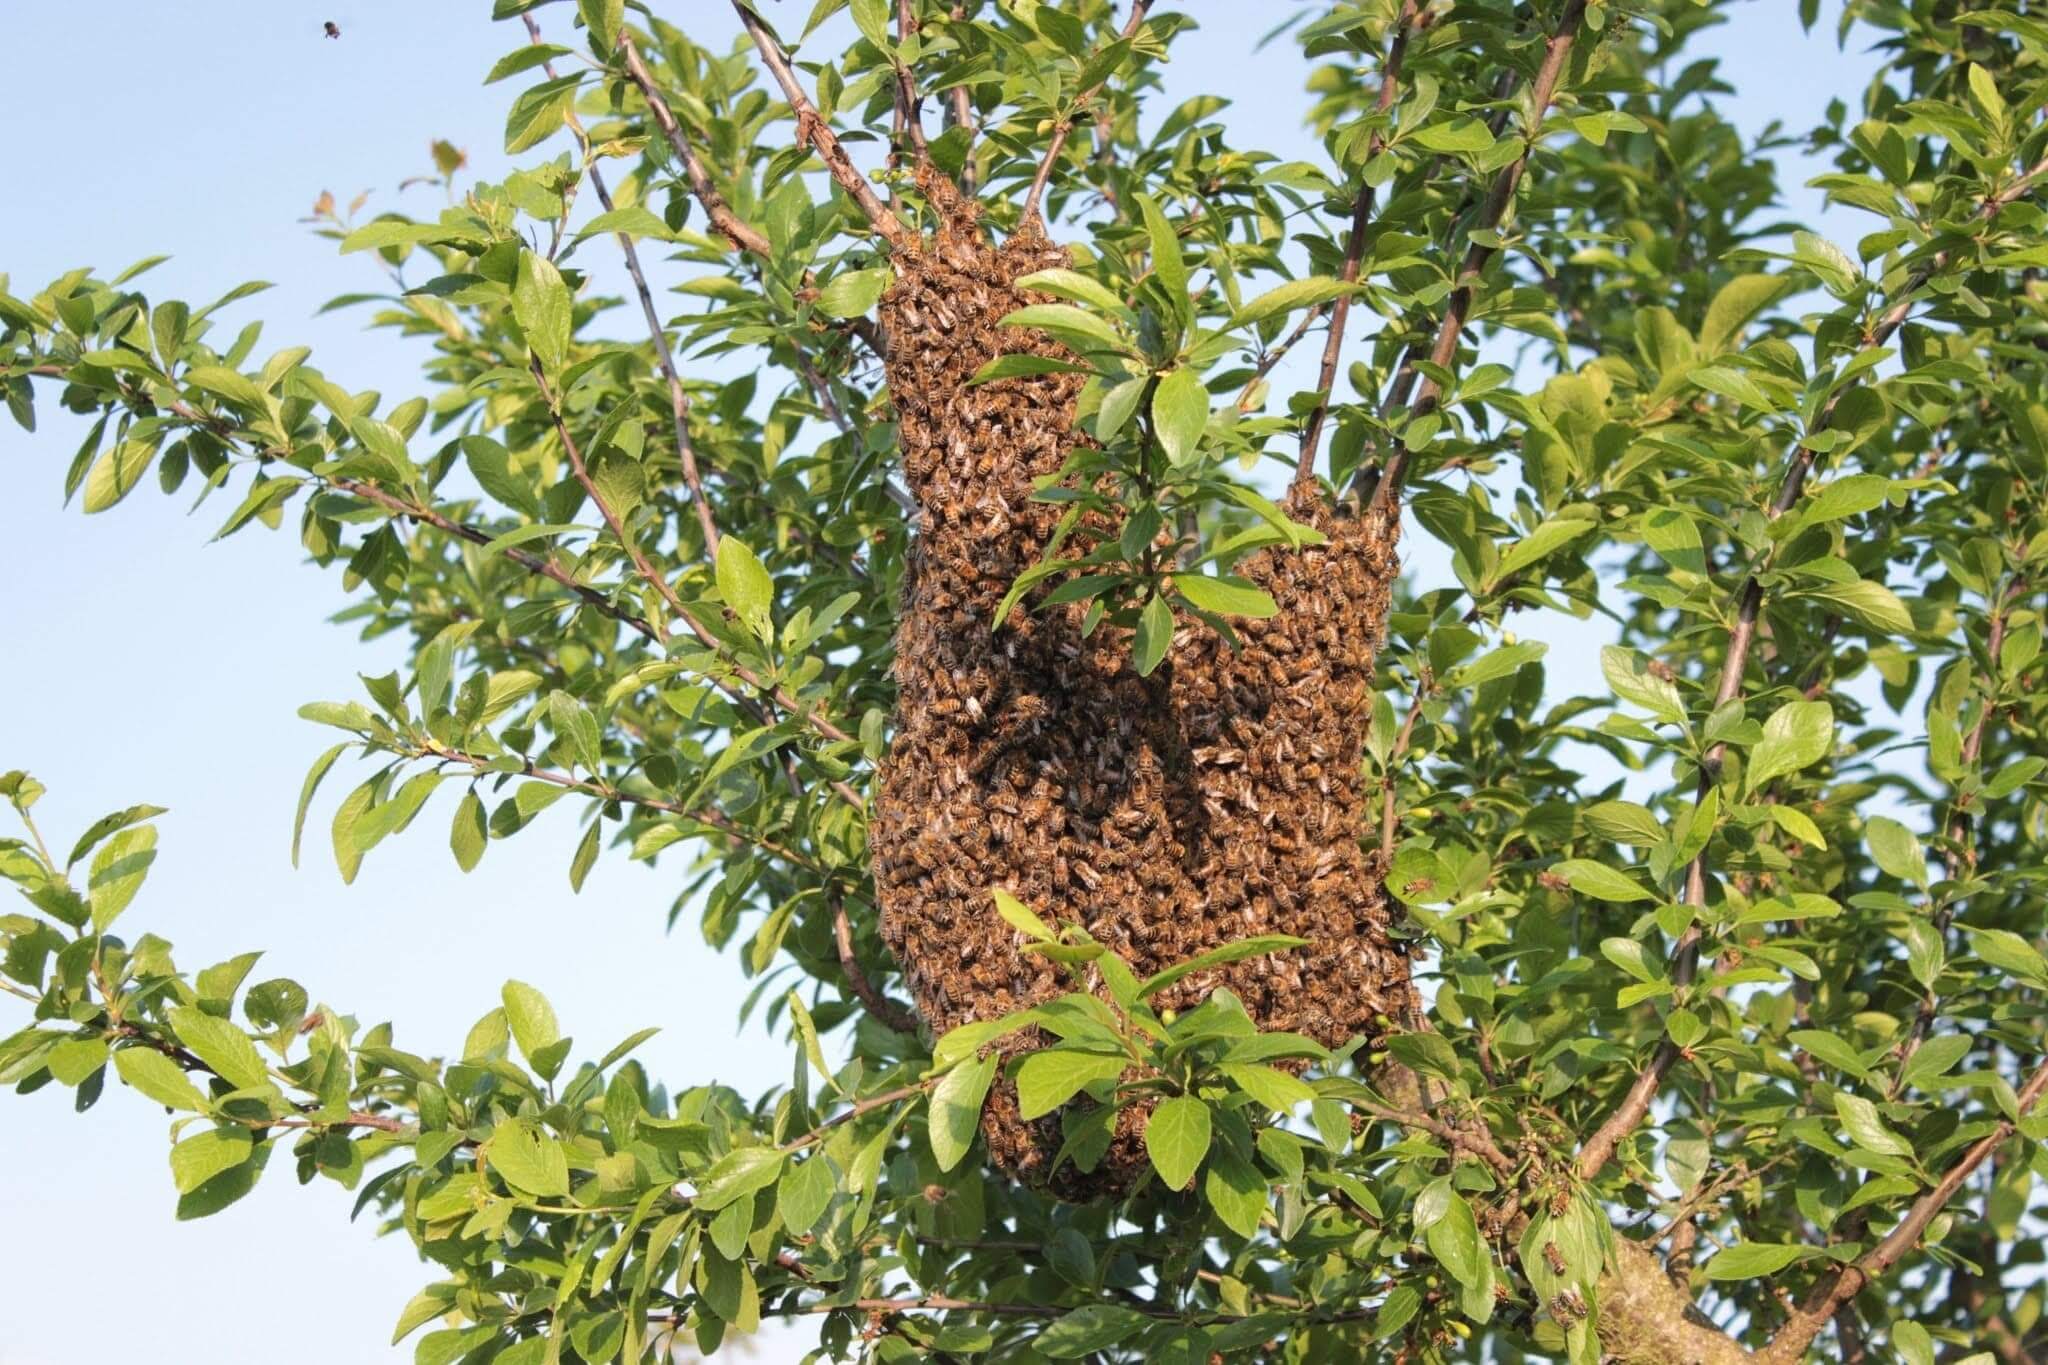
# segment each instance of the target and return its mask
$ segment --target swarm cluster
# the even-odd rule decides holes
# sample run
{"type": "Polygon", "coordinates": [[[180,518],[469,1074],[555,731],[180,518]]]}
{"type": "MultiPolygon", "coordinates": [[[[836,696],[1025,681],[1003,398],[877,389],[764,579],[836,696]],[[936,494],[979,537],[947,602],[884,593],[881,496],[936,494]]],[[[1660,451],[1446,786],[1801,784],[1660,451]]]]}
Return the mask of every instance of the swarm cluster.
{"type": "MultiPolygon", "coordinates": [[[[1324,546],[1259,552],[1235,569],[1275,597],[1278,616],[1240,623],[1238,652],[1199,621],[1184,618],[1171,656],[1149,679],[1135,673],[1128,640],[1107,629],[1083,639],[1080,606],[1023,612],[992,631],[996,607],[1017,576],[1039,560],[1062,508],[1031,500],[1032,484],[1089,437],[1072,424],[1081,375],[1054,374],[967,385],[974,372],[1000,353],[1067,354],[1048,337],[997,323],[1037,297],[1012,282],[1070,259],[1031,225],[996,246],[984,241],[969,206],[950,202],[934,237],[896,258],[897,279],[881,304],[906,474],[920,509],[897,645],[898,707],[872,828],[883,938],[902,964],[921,1015],[938,1032],[1046,1000],[1067,985],[993,910],[990,888],[1005,886],[1052,923],[1079,923],[1143,975],[1212,947],[1265,932],[1298,935],[1310,946],[1189,976],[1157,1002],[1186,1010],[1220,985],[1232,988],[1263,1027],[1301,1032],[1330,1045],[1381,1032],[1413,1004],[1407,957],[1392,935],[1378,868],[1359,843],[1372,820],[1359,771],[1375,661],[1396,569],[1393,524],[1333,514],[1305,490],[1290,511],[1329,536],[1324,546]]],[[[997,1163],[1076,1197],[1126,1186],[1145,1163],[1132,1112],[1093,1177],[1050,1170],[1062,1139],[1057,1121],[1021,1122],[1013,1089],[999,1083],[982,1119],[997,1163]]]]}

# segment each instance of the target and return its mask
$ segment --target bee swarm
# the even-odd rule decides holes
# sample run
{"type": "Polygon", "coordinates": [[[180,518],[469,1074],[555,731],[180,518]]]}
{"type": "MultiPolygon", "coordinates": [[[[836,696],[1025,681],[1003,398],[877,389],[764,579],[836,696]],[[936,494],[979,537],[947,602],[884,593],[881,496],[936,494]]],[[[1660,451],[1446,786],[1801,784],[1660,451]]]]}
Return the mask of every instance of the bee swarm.
{"type": "MultiPolygon", "coordinates": [[[[993,909],[990,889],[1004,886],[1052,923],[1078,922],[1143,976],[1209,948],[1262,933],[1295,934],[1309,945],[1192,974],[1153,1002],[1183,1011],[1227,985],[1264,1029],[1299,1031],[1329,1046],[1380,1033],[1414,1003],[1408,963],[1376,865],[1359,844],[1373,820],[1360,772],[1375,660],[1396,572],[1395,523],[1333,514],[1308,490],[1288,510],[1329,537],[1323,546],[1261,550],[1235,566],[1279,603],[1273,619],[1238,621],[1242,652],[1184,615],[1170,657],[1147,679],[1136,674],[1125,633],[1105,628],[1084,640],[1080,603],[1035,612],[1022,602],[999,631],[990,626],[1009,585],[1040,558],[1062,509],[1030,498],[1033,482],[1091,439],[1072,422],[1083,375],[1065,373],[966,383],[989,360],[1006,352],[1068,357],[1055,341],[999,319],[1040,297],[1014,287],[1017,277],[1071,261],[1032,224],[993,246],[976,229],[972,208],[938,190],[943,225],[932,239],[896,255],[896,280],[881,303],[905,470],[922,515],[907,574],[895,669],[900,694],[872,826],[882,937],[900,961],[921,1015],[938,1032],[1043,1002],[1069,986],[993,909]]],[[[1022,1122],[1013,1085],[999,1079],[983,1114],[983,1132],[998,1165],[1075,1198],[1125,1189],[1144,1168],[1141,1111],[1129,1109],[1095,1171],[1051,1170],[1063,1141],[1058,1116],[1022,1122]]],[[[1081,527],[1077,537],[1116,535],[1114,526],[1081,527]]],[[[1044,1041],[1026,1033],[1007,1044],[1014,1051],[1044,1041]]]]}

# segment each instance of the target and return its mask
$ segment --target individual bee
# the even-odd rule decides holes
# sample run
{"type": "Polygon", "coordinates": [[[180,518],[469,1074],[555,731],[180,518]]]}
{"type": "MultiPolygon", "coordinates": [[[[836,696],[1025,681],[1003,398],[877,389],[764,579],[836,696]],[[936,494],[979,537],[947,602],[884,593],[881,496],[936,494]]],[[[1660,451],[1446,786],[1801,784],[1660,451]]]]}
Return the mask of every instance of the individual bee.
{"type": "Polygon", "coordinates": [[[340,39],[341,31],[335,21],[324,21],[323,27],[324,37],[331,39],[340,39]]]}

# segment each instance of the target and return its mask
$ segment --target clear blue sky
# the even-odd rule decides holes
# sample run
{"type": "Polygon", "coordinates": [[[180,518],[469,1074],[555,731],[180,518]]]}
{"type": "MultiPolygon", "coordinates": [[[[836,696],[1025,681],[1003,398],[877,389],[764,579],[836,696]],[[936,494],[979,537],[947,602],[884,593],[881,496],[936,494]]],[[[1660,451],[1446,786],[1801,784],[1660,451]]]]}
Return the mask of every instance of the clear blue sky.
{"type": "MultiPolygon", "coordinates": [[[[753,1093],[787,1076],[783,1046],[733,1023],[746,983],[700,944],[688,915],[676,936],[662,930],[679,864],[652,871],[608,855],[574,898],[565,871],[576,830],[567,813],[490,852],[473,875],[457,870],[433,814],[370,856],[353,888],[339,883],[316,808],[302,871],[287,860],[291,809],[306,764],[332,740],[293,713],[302,701],[356,696],[355,672],[386,668],[390,648],[366,647],[322,618],[345,604],[336,576],[301,564],[294,536],[253,530],[209,546],[223,505],[189,516],[149,482],[117,510],[91,519],[59,508],[61,477],[81,434],[48,391],[35,437],[0,419],[0,543],[7,547],[8,585],[0,601],[0,768],[28,767],[52,789],[37,812],[46,832],[65,839],[102,812],[140,800],[166,805],[161,856],[129,920],[171,938],[189,969],[256,946],[268,951],[256,975],[292,975],[330,1006],[398,1025],[398,1044],[431,1053],[452,1049],[510,975],[541,984],[584,1051],[597,1052],[645,1024],[666,1028],[640,1055],[673,1086],[724,1078],[753,1093]]],[[[372,208],[434,209],[437,191],[391,187],[429,168],[428,140],[444,136],[471,153],[471,174],[500,175],[503,113],[519,82],[483,88],[483,72],[525,36],[516,23],[491,24],[485,0],[212,1],[202,6],[78,0],[61,6],[11,6],[4,20],[11,103],[33,131],[11,143],[0,264],[21,296],[76,264],[112,272],[147,254],[171,253],[141,287],[201,302],[250,277],[279,286],[232,309],[231,323],[265,318],[264,350],[309,343],[327,373],[400,396],[417,390],[417,357],[347,313],[313,316],[327,297],[376,284],[363,257],[342,258],[296,223],[324,188],[343,200],[370,187],[372,208]]],[[[282,1153],[257,1194],[214,1220],[175,1225],[162,1113],[114,1085],[93,1113],[77,1117],[56,1086],[26,1100],[0,1094],[0,1365],[87,1365],[116,1353],[208,1362],[372,1362],[411,1357],[386,1345],[399,1306],[431,1276],[404,1241],[346,1225],[349,1198],[327,1181],[302,1190],[282,1153]]],[[[1176,50],[1169,90],[1231,96],[1238,143],[1320,154],[1300,129],[1302,71],[1289,44],[1251,50],[1287,6],[1188,0],[1205,27],[1176,50]]],[[[1706,45],[1744,94],[1731,113],[1751,133],[1773,118],[1804,129],[1833,94],[1856,91],[1868,59],[1799,32],[1788,0],[1752,0],[1706,45]]],[[[725,4],[674,0],[658,7],[706,41],[725,43],[736,27],[725,4]]],[[[1553,673],[1590,637],[1568,620],[1522,618],[1522,635],[1553,640],[1553,673]]],[[[1787,172],[1789,208],[1817,219],[1802,169],[1787,172]]],[[[810,3],[789,0],[768,12],[794,28],[810,3]]],[[[767,1342],[756,1360],[797,1359],[790,1343],[767,1342]]],[[[567,7],[547,8],[544,26],[563,30],[567,7]]]]}

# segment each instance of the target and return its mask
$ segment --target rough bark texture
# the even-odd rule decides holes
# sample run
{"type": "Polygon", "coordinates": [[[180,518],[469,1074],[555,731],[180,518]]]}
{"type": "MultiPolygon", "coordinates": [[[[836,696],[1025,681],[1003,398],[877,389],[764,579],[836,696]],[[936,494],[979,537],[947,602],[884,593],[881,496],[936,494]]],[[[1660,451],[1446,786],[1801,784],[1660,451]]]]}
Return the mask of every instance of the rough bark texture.
{"type": "MultiPolygon", "coordinates": [[[[1375,865],[1360,848],[1371,817],[1359,774],[1374,666],[1396,570],[1394,522],[1336,518],[1308,497],[1290,510],[1329,536],[1324,546],[1260,552],[1236,567],[1279,602],[1276,618],[1240,624],[1241,652],[1187,617],[1169,659],[1148,679],[1137,675],[1122,631],[1082,638],[1080,606],[1015,613],[999,632],[990,623],[1012,581],[1041,557],[1062,508],[1030,499],[1033,478],[1051,473],[1086,436],[1072,426],[1078,374],[965,383],[999,353],[1066,354],[1049,338],[997,322],[1030,301],[1013,280],[1070,259],[1030,225],[998,246],[987,245],[966,207],[932,184],[947,221],[931,241],[896,254],[897,281],[882,302],[906,474],[921,511],[897,645],[897,733],[882,768],[872,833],[883,938],[902,963],[920,1013],[938,1032],[1049,999],[1066,985],[993,911],[990,889],[1005,886],[1053,922],[1079,922],[1142,975],[1211,947],[1260,933],[1294,933],[1310,946],[1193,975],[1158,1000],[1183,1010],[1227,985],[1264,1027],[1302,1032],[1331,1045],[1382,1034],[1414,1004],[1408,961],[1375,865]]],[[[998,1084],[983,1119],[995,1161],[1072,1197],[1103,1194],[1125,1186],[1145,1164],[1132,1111],[1094,1174],[1051,1170],[1062,1140],[1058,1121],[1021,1122],[1012,1088],[998,1084]]],[[[1082,528],[1080,544],[1115,527],[1082,528]]]]}
{"type": "Polygon", "coordinates": [[[1656,1257],[1644,1248],[1619,1236],[1615,1237],[1611,1262],[1599,1285],[1599,1312],[1596,1327],[1604,1359],[1619,1365],[1748,1365],[1753,1355],[1714,1326],[1667,1275],[1656,1257]]]}

